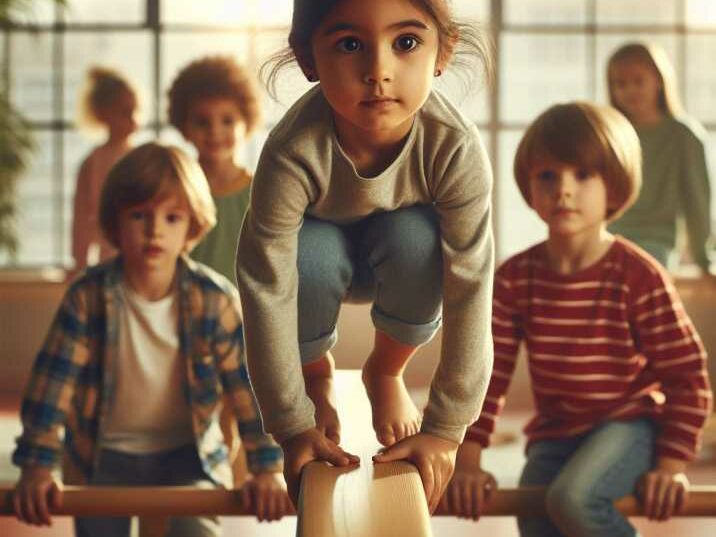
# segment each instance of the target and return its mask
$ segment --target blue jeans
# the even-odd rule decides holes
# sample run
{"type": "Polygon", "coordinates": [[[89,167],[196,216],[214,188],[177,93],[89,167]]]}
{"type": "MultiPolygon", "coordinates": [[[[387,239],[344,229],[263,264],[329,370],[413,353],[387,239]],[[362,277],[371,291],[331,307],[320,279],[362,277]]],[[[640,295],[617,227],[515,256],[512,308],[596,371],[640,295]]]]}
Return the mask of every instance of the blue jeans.
{"type": "Polygon", "coordinates": [[[335,345],[337,339],[336,324],[342,302],[372,302],[372,320],[376,328],[404,344],[417,346],[429,341],[440,327],[442,298],[442,265],[441,238],[437,214],[431,205],[417,205],[388,212],[377,213],[350,225],[340,225],[306,216],[299,234],[297,263],[299,276],[298,301],[298,328],[301,359],[304,364],[318,359],[335,345]]]}
{"type": "Polygon", "coordinates": [[[521,537],[634,537],[637,531],[613,506],[613,500],[633,493],[639,477],[652,468],[656,428],[650,419],[637,419],[632,421],[615,421],[607,422],[578,437],[534,442],[527,451],[527,462],[520,478],[520,486],[547,486],[546,507],[549,518],[517,518],[521,537]]]}
{"type": "MultiPolygon", "coordinates": [[[[195,446],[191,445],[166,452],[144,455],[137,455],[104,449],[100,453],[98,467],[89,484],[99,486],[193,486],[199,488],[215,488],[216,486],[206,475],[202,468],[195,446]]],[[[130,517],[76,517],[75,522],[75,533],[77,537],[129,537],[130,529],[130,517]]],[[[222,534],[218,517],[170,517],[166,537],[218,537],[222,534]]]]}

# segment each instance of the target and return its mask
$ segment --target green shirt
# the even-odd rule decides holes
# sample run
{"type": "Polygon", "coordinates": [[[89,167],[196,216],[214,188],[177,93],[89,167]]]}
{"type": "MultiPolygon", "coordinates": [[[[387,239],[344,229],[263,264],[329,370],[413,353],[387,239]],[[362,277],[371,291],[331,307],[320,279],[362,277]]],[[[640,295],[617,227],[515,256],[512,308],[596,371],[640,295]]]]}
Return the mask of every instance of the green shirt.
{"type": "Polygon", "coordinates": [[[611,231],[623,235],[648,251],[664,264],[675,247],[677,218],[682,214],[687,226],[689,245],[694,261],[703,269],[708,270],[709,260],[707,244],[710,236],[710,185],[705,153],[705,135],[701,127],[693,120],[668,116],[656,125],[636,128],[641,143],[643,155],[643,183],[638,200],[621,218],[610,226],[611,231]]]}
{"type": "Polygon", "coordinates": [[[192,258],[207,265],[221,274],[236,286],[235,269],[237,239],[249,204],[250,192],[250,186],[226,195],[214,198],[217,211],[216,216],[217,224],[191,252],[192,258]]]}

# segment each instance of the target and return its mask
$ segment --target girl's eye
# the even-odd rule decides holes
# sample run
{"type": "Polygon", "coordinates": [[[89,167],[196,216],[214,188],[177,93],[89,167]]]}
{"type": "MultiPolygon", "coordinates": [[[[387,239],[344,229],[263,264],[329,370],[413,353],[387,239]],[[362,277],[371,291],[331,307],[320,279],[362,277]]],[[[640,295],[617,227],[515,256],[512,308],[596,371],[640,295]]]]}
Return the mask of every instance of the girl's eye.
{"type": "Polygon", "coordinates": [[[226,126],[230,126],[234,124],[235,122],[233,116],[225,116],[223,119],[223,124],[226,126]]]}
{"type": "Polygon", "coordinates": [[[397,38],[394,44],[394,48],[402,52],[408,52],[415,49],[420,43],[419,39],[415,36],[411,35],[404,35],[397,38]]]}
{"type": "Polygon", "coordinates": [[[346,53],[353,53],[359,51],[362,47],[362,46],[359,40],[353,37],[345,37],[336,44],[336,48],[340,51],[346,53]]]}
{"type": "Polygon", "coordinates": [[[589,179],[592,175],[591,171],[585,170],[578,170],[576,174],[577,178],[577,179],[581,181],[589,179]]]}
{"type": "Polygon", "coordinates": [[[144,212],[140,210],[133,210],[129,212],[130,219],[135,220],[142,220],[144,217],[144,212]]]}
{"type": "Polygon", "coordinates": [[[182,220],[182,215],[178,213],[169,213],[166,218],[169,223],[176,223],[182,220]]]}

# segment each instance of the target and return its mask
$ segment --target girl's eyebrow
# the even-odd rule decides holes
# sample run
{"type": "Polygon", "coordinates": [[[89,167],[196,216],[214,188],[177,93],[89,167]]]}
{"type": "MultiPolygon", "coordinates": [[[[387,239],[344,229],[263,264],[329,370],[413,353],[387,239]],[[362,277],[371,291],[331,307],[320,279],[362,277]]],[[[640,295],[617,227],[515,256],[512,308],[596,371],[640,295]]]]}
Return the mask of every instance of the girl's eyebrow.
{"type": "MultiPolygon", "coordinates": [[[[387,30],[394,30],[408,28],[415,28],[421,30],[429,30],[429,27],[422,21],[415,19],[406,20],[397,22],[387,27],[387,30]]],[[[329,26],[324,30],[323,35],[327,36],[336,33],[344,31],[362,31],[360,26],[344,22],[339,22],[329,26]]]]}

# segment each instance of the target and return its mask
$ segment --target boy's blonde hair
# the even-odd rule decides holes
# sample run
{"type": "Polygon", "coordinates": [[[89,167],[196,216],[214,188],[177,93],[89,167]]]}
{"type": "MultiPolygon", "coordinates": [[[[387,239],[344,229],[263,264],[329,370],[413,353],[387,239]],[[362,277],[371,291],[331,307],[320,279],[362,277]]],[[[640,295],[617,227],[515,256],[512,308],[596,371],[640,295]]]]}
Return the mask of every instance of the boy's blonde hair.
{"type": "Polygon", "coordinates": [[[142,145],[130,151],[112,167],[103,186],[100,201],[100,226],[107,240],[119,250],[119,217],[122,210],[177,192],[184,196],[190,208],[191,220],[187,241],[186,252],[190,251],[216,223],[216,210],[205,175],[198,164],[177,147],[151,142],[142,145]]]}
{"type": "Polygon", "coordinates": [[[185,128],[189,110],[194,102],[204,99],[224,98],[234,102],[246,127],[246,135],[250,134],[261,122],[261,110],[260,95],[254,78],[230,56],[207,56],[194,61],[183,68],[177,75],[168,91],[169,106],[168,111],[169,122],[183,134],[185,128]]]}
{"type": "Polygon", "coordinates": [[[635,43],[629,43],[622,46],[613,53],[609,59],[607,67],[607,81],[610,104],[624,113],[617,105],[614,98],[612,86],[613,69],[617,63],[626,62],[639,62],[654,70],[661,82],[661,90],[659,94],[659,105],[662,111],[673,116],[677,116],[683,114],[683,109],[679,95],[676,77],[673,67],[665,51],[659,46],[655,44],[635,43]]]}
{"type": "Polygon", "coordinates": [[[641,149],[638,137],[630,122],[615,108],[584,102],[572,102],[553,106],[541,114],[526,131],[518,147],[514,163],[514,174],[520,190],[526,202],[531,206],[530,185],[530,175],[535,166],[546,161],[554,161],[601,174],[605,183],[608,200],[607,221],[614,221],[637,199],[641,184],[641,149]]]}
{"type": "Polygon", "coordinates": [[[103,126],[104,122],[101,118],[101,110],[113,105],[118,97],[125,93],[138,100],[137,93],[131,83],[117,71],[107,67],[93,66],[88,69],[85,84],[79,104],[79,116],[80,122],[91,128],[103,126]]]}

